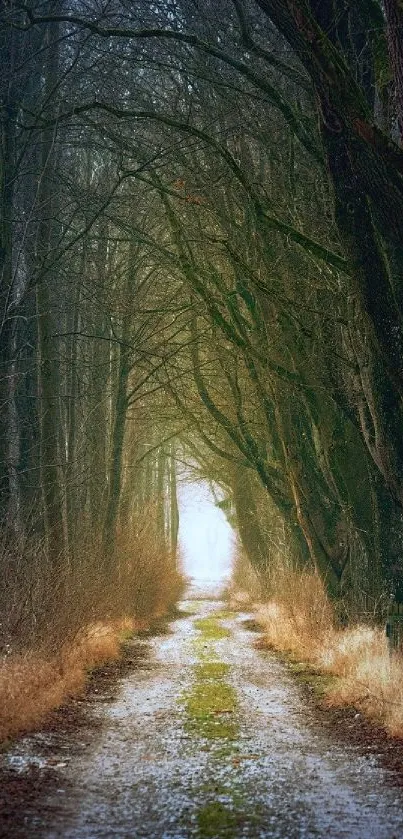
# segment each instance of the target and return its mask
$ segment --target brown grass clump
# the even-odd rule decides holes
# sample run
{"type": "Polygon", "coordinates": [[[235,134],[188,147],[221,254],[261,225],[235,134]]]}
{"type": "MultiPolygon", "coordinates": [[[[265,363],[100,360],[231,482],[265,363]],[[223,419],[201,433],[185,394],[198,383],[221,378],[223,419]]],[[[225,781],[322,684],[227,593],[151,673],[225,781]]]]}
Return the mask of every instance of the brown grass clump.
{"type": "Polygon", "coordinates": [[[262,625],[271,644],[277,649],[301,656],[310,661],[315,658],[324,640],[333,630],[333,614],[321,579],[318,574],[307,571],[298,572],[292,569],[282,569],[277,572],[271,585],[272,597],[269,602],[261,606],[258,613],[258,622],[262,625]]]}
{"type": "Polygon", "coordinates": [[[390,655],[385,634],[381,629],[362,626],[356,626],[335,632],[328,638],[316,661],[318,668],[338,677],[327,693],[327,701],[329,705],[352,705],[368,716],[382,723],[389,732],[395,736],[403,737],[403,659],[396,653],[390,655]]]}
{"type": "Polygon", "coordinates": [[[238,550],[236,553],[230,583],[224,594],[229,603],[230,608],[236,610],[248,609],[253,604],[261,600],[262,593],[261,580],[242,550],[238,545],[238,550]]]}
{"type": "Polygon", "coordinates": [[[130,632],[146,628],[152,620],[172,610],[183,591],[184,581],[173,559],[161,546],[151,514],[129,532],[119,535],[113,557],[103,560],[99,545],[88,540],[75,550],[74,561],[55,572],[49,565],[42,545],[24,545],[24,555],[11,544],[0,545],[3,582],[0,595],[0,741],[36,727],[51,709],[55,709],[69,697],[83,690],[87,671],[102,663],[118,658],[122,638],[130,632]]]}
{"type": "Polygon", "coordinates": [[[384,631],[376,627],[358,625],[347,628],[338,628],[322,582],[318,574],[310,571],[297,572],[293,569],[276,574],[272,591],[272,599],[258,608],[257,621],[264,629],[266,645],[280,651],[288,653],[295,659],[308,663],[318,671],[329,674],[335,677],[329,686],[325,686],[325,703],[334,706],[352,705],[366,715],[380,723],[394,736],[403,736],[403,659],[397,654],[390,655],[384,631]]]}
{"type": "Polygon", "coordinates": [[[32,730],[43,720],[50,711],[58,707],[68,698],[81,692],[85,684],[87,671],[119,656],[121,632],[121,626],[117,625],[97,624],[85,630],[73,645],[69,644],[56,656],[50,658],[33,651],[11,654],[0,666],[0,741],[6,740],[20,732],[32,730]]]}
{"type": "Polygon", "coordinates": [[[15,546],[12,542],[0,544],[0,563],[2,570],[2,584],[0,588],[0,656],[30,650],[46,652],[46,658],[59,653],[67,641],[72,645],[87,626],[100,623],[109,625],[125,616],[148,621],[152,618],[170,611],[182,594],[185,583],[174,559],[161,544],[155,525],[152,507],[138,523],[118,534],[112,557],[102,557],[102,545],[96,539],[88,537],[75,546],[73,558],[56,570],[50,565],[41,542],[15,546]]]}
{"type": "Polygon", "coordinates": [[[0,739],[5,740],[15,735],[18,731],[30,729],[53,708],[61,704],[64,696],[63,682],[53,663],[42,658],[30,652],[13,655],[0,666],[0,739]]]}

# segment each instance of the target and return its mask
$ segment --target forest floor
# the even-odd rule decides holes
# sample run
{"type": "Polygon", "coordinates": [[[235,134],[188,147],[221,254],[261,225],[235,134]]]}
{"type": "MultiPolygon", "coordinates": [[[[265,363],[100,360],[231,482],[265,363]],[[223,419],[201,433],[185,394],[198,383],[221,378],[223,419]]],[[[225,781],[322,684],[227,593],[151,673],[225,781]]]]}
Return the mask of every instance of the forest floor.
{"type": "Polygon", "coordinates": [[[86,694],[53,714],[42,731],[19,739],[0,755],[0,837],[51,839],[192,839],[255,837],[283,839],[322,837],[329,839],[398,839],[403,836],[403,746],[367,724],[353,711],[322,711],[307,682],[303,682],[273,653],[257,649],[248,615],[229,612],[220,602],[189,600],[181,605],[182,613],[162,634],[128,641],[121,661],[98,670],[89,683],[86,694]]]}

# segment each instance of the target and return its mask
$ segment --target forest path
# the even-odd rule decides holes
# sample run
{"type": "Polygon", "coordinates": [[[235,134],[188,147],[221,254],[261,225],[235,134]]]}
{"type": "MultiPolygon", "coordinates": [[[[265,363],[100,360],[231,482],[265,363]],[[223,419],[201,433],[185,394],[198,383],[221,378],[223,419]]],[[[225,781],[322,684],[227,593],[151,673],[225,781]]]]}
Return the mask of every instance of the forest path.
{"type": "MultiPolygon", "coordinates": [[[[146,641],[147,655],[121,684],[118,698],[109,703],[98,702],[95,710],[100,723],[99,733],[75,759],[57,762],[58,784],[42,802],[41,815],[14,834],[11,828],[7,835],[49,839],[177,839],[219,837],[269,837],[287,839],[318,837],[360,839],[397,839],[403,836],[403,790],[393,786],[391,775],[378,765],[375,758],[361,755],[356,747],[336,743],[321,727],[292,676],[275,656],[254,649],[252,633],[245,628],[245,615],[229,613],[220,602],[189,601],[181,605],[188,614],[172,623],[172,633],[146,641]]],[[[64,754],[68,754],[68,743],[63,743],[64,754]]]]}

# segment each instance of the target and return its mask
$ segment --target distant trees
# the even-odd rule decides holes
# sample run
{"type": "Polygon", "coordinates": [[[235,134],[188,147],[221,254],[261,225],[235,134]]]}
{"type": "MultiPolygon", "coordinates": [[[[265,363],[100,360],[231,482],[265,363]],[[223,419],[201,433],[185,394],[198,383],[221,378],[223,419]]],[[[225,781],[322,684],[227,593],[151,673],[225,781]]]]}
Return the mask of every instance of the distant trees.
{"type": "Polygon", "coordinates": [[[363,0],[347,7],[342,0],[215,0],[199,7],[191,1],[128,4],[119,0],[103,12],[98,4],[13,2],[2,12],[3,91],[1,256],[3,269],[2,396],[3,518],[20,530],[29,510],[58,562],[71,561],[85,528],[102,535],[102,556],[113,565],[117,534],[154,496],[158,529],[176,546],[178,525],[174,455],[184,445],[226,489],[236,508],[240,535],[255,565],[263,569],[281,530],[283,550],[300,563],[315,562],[334,597],[349,598],[357,610],[376,610],[384,594],[400,585],[403,493],[402,404],[402,258],[403,180],[400,3],[363,0]],[[25,476],[40,474],[40,488],[25,476]]]}
{"type": "MultiPolygon", "coordinates": [[[[149,187],[138,181],[129,189],[133,172],[146,172],[149,150],[146,145],[127,148],[122,135],[115,136],[113,121],[63,121],[63,111],[97,84],[97,53],[91,43],[83,53],[83,35],[71,38],[61,22],[50,21],[38,27],[26,26],[17,2],[3,5],[0,13],[1,87],[0,209],[1,213],[0,452],[1,603],[9,614],[2,625],[2,643],[18,636],[35,639],[47,608],[71,618],[71,624],[130,607],[130,597],[137,610],[143,586],[156,590],[144,596],[145,607],[162,594],[155,570],[175,567],[177,540],[176,488],[173,465],[155,478],[166,440],[168,461],[173,434],[159,417],[157,372],[177,335],[175,287],[150,260],[150,241],[160,220],[153,218],[155,201],[149,187]],[[137,576],[137,594],[130,591],[132,568],[137,576]]],[[[69,7],[62,1],[41,3],[41,12],[62,14],[69,7]]],[[[36,2],[25,7],[34,11],[36,2]]]]}

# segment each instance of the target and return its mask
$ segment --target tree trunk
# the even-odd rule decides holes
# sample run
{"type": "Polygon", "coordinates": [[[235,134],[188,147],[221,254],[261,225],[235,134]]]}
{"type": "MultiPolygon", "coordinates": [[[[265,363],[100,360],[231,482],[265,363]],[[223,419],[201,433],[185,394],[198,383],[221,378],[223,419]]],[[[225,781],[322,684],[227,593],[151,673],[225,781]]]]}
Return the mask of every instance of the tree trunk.
{"type": "Polygon", "coordinates": [[[171,443],[170,464],[170,538],[172,557],[177,558],[178,539],[179,527],[179,512],[177,492],[176,466],[175,453],[175,444],[171,443]]]}
{"type": "Polygon", "coordinates": [[[116,529],[122,484],[123,451],[128,405],[128,386],[129,376],[132,365],[132,351],[130,345],[130,336],[133,314],[132,310],[136,283],[135,242],[131,241],[129,249],[128,260],[121,303],[123,311],[121,323],[121,334],[118,349],[118,366],[116,386],[116,394],[112,411],[113,422],[112,429],[111,451],[108,475],[108,490],[103,531],[103,547],[107,564],[111,563],[114,551],[116,529]]]}
{"type": "Polygon", "coordinates": [[[17,450],[19,444],[17,440],[18,434],[15,395],[16,382],[15,345],[15,322],[9,317],[13,301],[13,223],[16,152],[16,124],[18,109],[17,93],[13,77],[15,58],[17,33],[13,30],[4,30],[0,43],[2,54],[3,73],[0,82],[0,270],[0,395],[1,405],[8,407],[1,412],[0,429],[0,502],[2,515],[10,513],[13,520],[19,506],[19,490],[15,472],[19,457],[17,450]]]}
{"type": "Polygon", "coordinates": [[[232,495],[235,507],[237,525],[242,544],[251,563],[257,572],[264,574],[267,569],[269,557],[268,547],[262,531],[254,496],[252,481],[248,469],[237,465],[232,471],[231,480],[232,495]]]}
{"type": "MultiPolygon", "coordinates": [[[[68,329],[72,334],[70,339],[69,366],[67,375],[68,387],[68,398],[66,414],[66,447],[67,451],[65,473],[65,488],[67,519],[67,527],[69,550],[70,556],[74,555],[77,537],[78,519],[77,493],[78,477],[76,458],[77,430],[77,420],[76,416],[78,389],[78,340],[77,335],[80,323],[80,296],[81,292],[80,277],[75,288],[73,303],[73,310],[66,322],[68,329]]],[[[85,247],[83,246],[81,272],[83,276],[85,268],[85,247]]]]}
{"type": "Polygon", "coordinates": [[[103,545],[104,553],[107,563],[111,562],[113,556],[116,532],[116,525],[120,498],[122,478],[122,467],[123,445],[125,432],[127,409],[128,405],[127,398],[128,380],[130,369],[128,350],[120,347],[120,355],[116,399],[114,414],[109,471],[108,491],[103,532],[103,545]]]}
{"type": "MultiPolygon", "coordinates": [[[[46,272],[47,262],[52,250],[53,239],[54,187],[52,180],[55,163],[55,134],[52,128],[45,128],[42,135],[42,158],[39,176],[38,198],[39,218],[36,246],[37,316],[38,330],[38,377],[39,393],[41,482],[43,500],[45,530],[49,557],[53,567],[59,567],[64,553],[64,524],[60,472],[59,431],[60,427],[59,392],[59,377],[54,335],[54,325],[51,313],[51,299],[48,276],[46,272]]],[[[46,103],[50,100],[57,80],[58,62],[58,24],[50,24],[47,29],[46,44],[48,49],[45,71],[45,84],[43,98],[46,103]]]]}
{"type": "MultiPolygon", "coordinates": [[[[397,430],[402,421],[401,403],[403,392],[403,325],[402,314],[396,298],[396,289],[400,288],[403,269],[403,153],[373,125],[372,115],[361,90],[349,69],[342,51],[332,43],[330,35],[334,30],[331,3],[316,4],[312,1],[313,14],[302,0],[255,0],[290,43],[310,75],[317,95],[319,114],[328,171],[334,188],[336,207],[336,220],[342,241],[351,266],[351,292],[359,301],[362,316],[370,326],[374,355],[381,360],[379,382],[384,392],[383,402],[388,405],[389,415],[394,418],[388,427],[387,446],[381,466],[383,476],[393,497],[403,508],[403,449],[401,432],[397,430]]],[[[381,423],[385,425],[387,416],[380,416],[381,423]]]]}
{"type": "Polygon", "coordinates": [[[164,449],[161,447],[158,452],[157,463],[157,493],[156,502],[157,506],[156,515],[156,523],[158,540],[161,547],[164,547],[166,542],[165,525],[166,518],[165,501],[166,458],[164,449]]]}
{"type": "MultiPolygon", "coordinates": [[[[92,327],[95,335],[101,336],[101,340],[95,340],[92,349],[92,367],[93,373],[90,384],[90,417],[88,429],[88,444],[89,502],[92,533],[96,536],[102,529],[102,524],[104,520],[107,501],[107,485],[109,480],[107,459],[108,427],[109,422],[108,405],[108,381],[110,366],[111,347],[107,339],[109,335],[106,318],[102,309],[99,305],[95,311],[92,327]]],[[[108,226],[106,222],[101,222],[98,229],[98,240],[96,256],[95,260],[98,284],[101,296],[105,293],[106,284],[108,251],[108,226]]],[[[114,381],[114,376],[111,376],[110,387],[113,399],[115,398],[114,381]]],[[[116,418],[112,416],[112,424],[116,418]]]]}
{"type": "Polygon", "coordinates": [[[398,127],[399,133],[399,143],[403,147],[403,6],[401,0],[384,0],[384,5],[387,21],[387,35],[390,58],[394,76],[398,127]]]}

